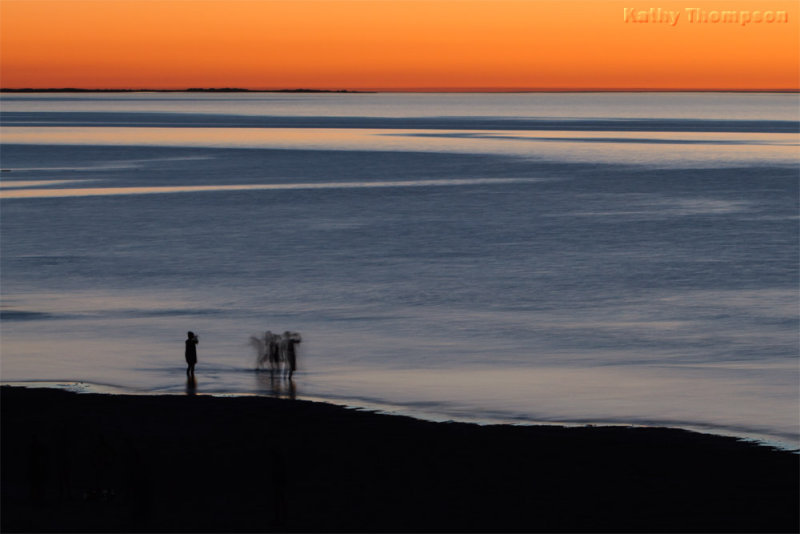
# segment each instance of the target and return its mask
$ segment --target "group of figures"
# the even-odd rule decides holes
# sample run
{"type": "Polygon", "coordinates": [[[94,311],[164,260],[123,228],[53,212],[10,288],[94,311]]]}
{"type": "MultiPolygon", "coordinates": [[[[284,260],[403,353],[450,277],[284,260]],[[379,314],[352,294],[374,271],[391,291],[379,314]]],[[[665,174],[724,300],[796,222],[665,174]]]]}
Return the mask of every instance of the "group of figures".
{"type": "Polygon", "coordinates": [[[299,333],[286,331],[283,335],[277,334],[267,331],[264,336],[263,341],[256,338],[258,350],[257,364],[259,368],[269,368],[271,373],[292,377],[297,368],[297,352],[296,345],[302,342],[301,337],[299,333]]]}

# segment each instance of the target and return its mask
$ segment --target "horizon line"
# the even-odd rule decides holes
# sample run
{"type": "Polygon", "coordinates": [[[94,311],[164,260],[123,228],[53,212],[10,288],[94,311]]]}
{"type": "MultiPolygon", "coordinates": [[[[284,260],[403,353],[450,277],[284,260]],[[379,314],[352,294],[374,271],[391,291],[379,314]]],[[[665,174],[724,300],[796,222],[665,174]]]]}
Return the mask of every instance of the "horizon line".
{"type": "Polygon", "coordinates": [[[106,88],[60,87],[37,88],[33,87],[0,87],[0,93],[97,92],[168,92],[172,93],[185,92],[190,93],[207,92],[230,93],[613,93],[686,93],[690,92],[745,93],[800,93],[800,88],[751,88],[747,89],[717,88],[553,88],[536,88],[452,87],[377,88],[337,89],[303,88],[247,88],[233,87],[141,88],[106,88]]]}

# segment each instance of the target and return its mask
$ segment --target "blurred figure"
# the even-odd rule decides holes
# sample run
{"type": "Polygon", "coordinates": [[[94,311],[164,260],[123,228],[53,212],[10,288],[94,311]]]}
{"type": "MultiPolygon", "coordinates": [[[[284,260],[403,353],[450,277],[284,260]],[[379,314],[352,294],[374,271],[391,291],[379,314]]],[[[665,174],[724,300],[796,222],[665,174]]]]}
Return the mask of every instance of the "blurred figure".
{"type": "Polygon", "coordinates": [[[281,368],[285,366],[283,365],[287,360],[287,349],[288,351],[287,342],[287,337],[279,335],[276,340],[278,346],[278,350],[279,354],[278,357],[279,363],[281,368]]]}
{"type": "Polygon", "coordinates": [[[195,366],[197,362],[197,355],[196,346],[199,342],[199,338],[193,332],[189,331],[187,334],[187,338],[185,342],[185,358],[188,365],[187,370],[187,376],[193,376],[194,374],[195,366]]]}
{"type": "Polygon", "coordinates": [[[279,336],[268,331],[266,338],[266,356],[270,365],[271,372],[280,371],[281,363],[279,344],[279,336]]]}
{"type": "Polygon", "coordinates": [[[286,373],[288,373],[288,377],[291,379],[296,369],[296,344],[300,344],[302,340],[299,334],[286,331],[283,336],[282,344],[285,348],[286,373]]]}
{"type": "Polygon", "coordinates": [[[263,340],[256,336],[250,336],[250,342],[251,346],[255,349],[256,353],[256,366],[259,370],[264,367],[266,360],[267,362],[268,352],[266,346],[266,341],[270,337],[270,332],[267,332],[263,340]]]}
{"type": "Polygon", "coordinates": [[[257,354],[256,359],[257,369],[263,369],[268,362],[270,374],[282,378],[288,377],[290,380],[297,369],[297,350],[296,345],[302,342],[300,334],[296,332],[285,331],[283,335],[274,334],[270,331],[266,331],[263,338],[255,336],[250,336],[250,345],[255,349],[257,354]]]}

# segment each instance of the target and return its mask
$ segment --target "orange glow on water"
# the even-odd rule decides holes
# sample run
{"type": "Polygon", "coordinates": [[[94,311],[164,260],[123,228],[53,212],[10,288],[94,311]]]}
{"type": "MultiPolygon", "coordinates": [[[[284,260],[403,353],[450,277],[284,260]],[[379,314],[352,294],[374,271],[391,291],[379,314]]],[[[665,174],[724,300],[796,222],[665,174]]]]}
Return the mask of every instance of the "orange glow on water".
{"type": "Polygon", "coordinates": [[[0,5],[0,81],[3,87],[170,88],[204,87],[370,89],[660,89],[798,89],[800,74],[799,10],[797,2],[781,0],[680,1],[668,0],[639,5],[611,0],[285,0],[1,0],[0,5]],[[639,10],[649,10],[651,6],[680,13],[675,23],[657,21],[633,22],[639,10]],[[749,16],[749,22],[699,20],[721,10],[749,16]],[[765,12],[786,14],[786,20],[763,21],[765,12]],[[693,21],[689,10],[699,8],[693,21]]]}

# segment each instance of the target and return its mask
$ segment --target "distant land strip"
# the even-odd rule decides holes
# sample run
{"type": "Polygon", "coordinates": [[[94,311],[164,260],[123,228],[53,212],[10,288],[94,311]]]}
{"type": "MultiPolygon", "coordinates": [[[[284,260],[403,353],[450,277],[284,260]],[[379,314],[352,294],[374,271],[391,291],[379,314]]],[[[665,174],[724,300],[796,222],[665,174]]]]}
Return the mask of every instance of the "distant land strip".
{"type": "Polygon", "coordinates": [[[298,88],[296,89],[274,89],[256,90],[241,88],[197,88],[175,89],[103,89],[71,88],[0,88],[0,92],[7,93],[120,93],[143,92],[163,92],[167,93],[184,92],[215,92],[228,93],[251,92],[292,93],[365,93],[374,91],[337,90],[315,89],[298,88]]]}
{"type": "Polygon", "coordinates": [[[316,89],[306,88],[284,89],[253,89],[229,87],[211,88],[159,89],[136,88],[66,88],[0,88],[0,93],[138,93],[142,92],[171,93],[335,93],[408,93],[612,93],[616,92],[631,93],[792,93],[800,93],[800,88],[727,89],[723,88],[552,88],[427,88],[390,88],[357,90],[343,89],[316,89]]]}

